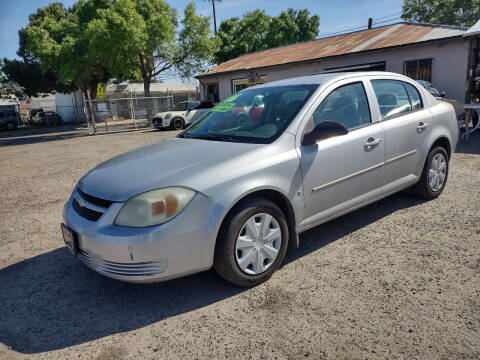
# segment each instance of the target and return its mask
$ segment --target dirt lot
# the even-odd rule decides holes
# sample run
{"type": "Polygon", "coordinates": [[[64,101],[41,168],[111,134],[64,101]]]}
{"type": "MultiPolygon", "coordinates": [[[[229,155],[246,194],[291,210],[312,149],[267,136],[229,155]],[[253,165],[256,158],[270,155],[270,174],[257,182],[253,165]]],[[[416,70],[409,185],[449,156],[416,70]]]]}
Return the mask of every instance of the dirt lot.
{"type": "Polygon", "coordinates": [[[63,206],[78,179],[96,164],[115,155],[172,136],[172,132],[146,131],[88,137],[73,129],[59,133],[25,135],[21,132],[0,134],[0,201],[2,209],[0,226],[0,358],[97,359],[196,359],[237,358],[241,359],[404,358],[469,359],[480,358],[480,134],[471,137],[468,145],[462,144],[452,158],[450,175],[445,192],[436,201],[424,202],[405,194],[398,194],[302,234],[300,248],[289,251],[284,265],[267,283],[252,289],[238,289],[221,280],[211,271],[164,283],[148,285],[133,285],[113,281],[96,274],[74,259],[63,245],[59,226],[63,206]]]}

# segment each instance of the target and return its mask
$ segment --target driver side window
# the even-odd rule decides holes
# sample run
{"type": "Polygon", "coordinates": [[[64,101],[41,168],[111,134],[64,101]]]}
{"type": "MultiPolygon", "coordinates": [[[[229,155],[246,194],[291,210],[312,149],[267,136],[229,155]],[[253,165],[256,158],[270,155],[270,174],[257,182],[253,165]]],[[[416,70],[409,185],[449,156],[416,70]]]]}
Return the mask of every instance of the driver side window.
{"type": "Polygon", "coordinates": [[[323,101],[313,114],[314,126],[324,121],[333,121],[341,123],[346,126],[348,130],[355,129],[370,124],[371,120],[369,107],[367,97],[362,83],[358,82],[342,86],[332,91],[323,101]]]}

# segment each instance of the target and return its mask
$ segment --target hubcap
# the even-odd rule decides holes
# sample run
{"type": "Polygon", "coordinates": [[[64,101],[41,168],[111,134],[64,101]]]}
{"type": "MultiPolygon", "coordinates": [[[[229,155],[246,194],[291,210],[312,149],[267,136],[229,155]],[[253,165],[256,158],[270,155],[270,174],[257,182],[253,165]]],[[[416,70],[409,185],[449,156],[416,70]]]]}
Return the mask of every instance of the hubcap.
{"type": "Polygon", "coordinates": [[[182,128],[182,122],[180,120],[176,120],[174,123],[174,128],[177,129],[177,130],[182,128]]]}
{"type": "Polygon", "coordinates": [[[428,176],[429,176],[429,185],[431,190],[435,192],[439,191],[443,186],[446,177],[447,171],[447,165],[446,160],[443,154],[439,153],[434,156],[430,164],[428,176]]]}
{"type": "Polygon", "coordinates": [[[235,250],[237,263],[242,271],[250,275],[257,275],[262,273],[268,269],[274,262],[280,252],[282,238],[281,229],[277,220],[269,214],[264,213],[260,213],[247,220],[241,229],[236,241],[235,250]]]}

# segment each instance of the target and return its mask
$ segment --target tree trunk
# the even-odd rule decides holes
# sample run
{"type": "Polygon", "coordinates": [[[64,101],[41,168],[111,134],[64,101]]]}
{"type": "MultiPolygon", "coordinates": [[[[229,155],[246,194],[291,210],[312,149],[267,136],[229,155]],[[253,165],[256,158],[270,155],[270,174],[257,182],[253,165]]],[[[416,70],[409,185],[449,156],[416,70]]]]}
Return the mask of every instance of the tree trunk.
{"type": "Polygon", "coordinates": [[[84,99],[85,104],[84,105],[86,109],[87,123],[90,133],[90,126],[92,126],[92,133],[95,134],[96,132],[96,127],[94,114],[92,110],[92,106],[89,92],[88,88],[82,88],[82,91],[84,99]]]}
{"type": "Polygon", "coordinates": [[[151,81],[148,79],[144,79],[144,92],[145,102],[147,110],[147,124],[150,125],[152,124],[153,115],[152,111],[153,107],[152,105],[153,101],[150,97],[150,89],[151,81]]]}

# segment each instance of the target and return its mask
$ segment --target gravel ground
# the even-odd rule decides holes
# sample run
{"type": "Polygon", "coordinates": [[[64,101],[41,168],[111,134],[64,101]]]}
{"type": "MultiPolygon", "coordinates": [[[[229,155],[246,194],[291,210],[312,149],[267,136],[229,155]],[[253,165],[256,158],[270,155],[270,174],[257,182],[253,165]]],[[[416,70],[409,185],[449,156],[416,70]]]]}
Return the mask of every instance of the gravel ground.
{"type": "Polygon", "coordinates": [[[474,134],[468,144],[461,144],[452,158],[450,175],[445,192],[436,201],[424,202],[403,193],[395,195],[302,234],[300,248],[288,252],[284,266],[266,283],[253,289],[239,289],[224,282],[211,271],[168,282],[149,285],[133,285],[110,280],[94,273],[73,258],[63,245],[59,226],[63,206],[78,179],[93,166],[117,154],[172,136],[173,132],[144,131],[88,137],[73,128],[55,133],[0,133],[0,202],[2,206],[0,227],[0,359],[38,358],[59,359],[205,359],[228,358],[251,359],[349,358],[480,359],[480,133],[474,134]]]}

